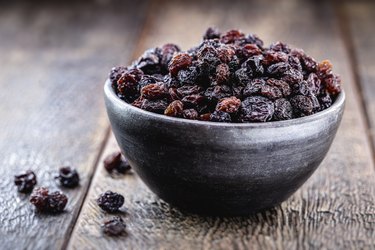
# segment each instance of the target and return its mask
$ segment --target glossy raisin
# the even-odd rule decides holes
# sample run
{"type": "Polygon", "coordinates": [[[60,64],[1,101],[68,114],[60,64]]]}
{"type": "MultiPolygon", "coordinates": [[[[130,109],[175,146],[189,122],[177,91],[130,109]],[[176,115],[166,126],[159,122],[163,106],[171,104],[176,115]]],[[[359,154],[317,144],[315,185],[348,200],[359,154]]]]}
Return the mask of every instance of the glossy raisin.
{"type": "Polygon", "coordinates": [[[14,178],[14,182],[17,187],[18,191],[22,193],[28,193],[32,191],[34,187],[37,183],[37,178],[34,172],[30,170],[27,170],[26,172],[19,175],[16,175],[14,178]]]}
{"type": "Polygon", "coordinates": [[[157,83],[153,84],[150,84],[146,86],[144,86],[141,90],[141,96],[144,98],[151,100],[155,100],[163,98],[168,96],[169,95],[168,90],[164,83],[157,83]]]}
{"type": "Polygon", "coordinates": [[[304,116],[312,114],[313,110],[313,104],[310,98],[306,96],[301,95],[297,95],[292,98],[291,98],[290,102],[292,106],[295,113],[299,116],[304,116]]]}
{"type": "Polygon", "coordinates": [[[221,111],[232,114],[237,112],[241,104],[241,100],[233,96],[231,97],[225,98],[220,100],[217,105],[216,108],[217,111],[221,111]]]}
{"type": "Polygon", "coordinates": [[[276,100],[274,104],[274,116],[273,120],[285,120],[292,119],[293,117],[293,110],[292,106],[288,100],[284,98],[279,98],[281,99],[276,100]]]}
{"type": "Polygon", "coordinates": [[[110,173],[114,171],[123,174],[127,172],[132,168],[126,159],[121,153],[122,152],[118,151],[111,154],[106,157],[103,162],[104,168],[110,173]]]}
{"type": "Polygon", "coordinates": [[[119,211],[119,208],[123,205],[125,200],[123,196],[117,193],[110,191],[105,191],[107,192],[103,193],[98,197],[97,202],[98,206],[102,209],[107,212],[112,213],[119,211]]]}
{"type": "Polygon", "coordinates": [[[175,55],[174,55],[169,64],[169,72],[170,72],[172,76],[177,76],[178,72],[182,69],[186,69],[187,68],[191,65],[192,61],[192,57],[189,54],[185,53],[179,53],[175,55]]]}

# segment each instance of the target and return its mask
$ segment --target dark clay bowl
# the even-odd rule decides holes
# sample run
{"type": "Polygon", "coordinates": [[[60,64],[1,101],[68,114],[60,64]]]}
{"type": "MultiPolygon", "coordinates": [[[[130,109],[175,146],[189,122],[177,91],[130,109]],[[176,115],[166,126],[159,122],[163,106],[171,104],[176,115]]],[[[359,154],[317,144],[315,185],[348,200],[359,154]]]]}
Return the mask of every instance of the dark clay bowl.
{"type": "Polygon", "coordinates": [[[107,111],[114,134],[121,149],[134,169],[151,190],[167,202],[188,211],[213,215],[244,215],[275,206],[289,197],[311,176],[325,156],[334,138],[342,117],[344,108],[345,95],[343,91],[330,108],[310,116],[286,121],[241,124],[205,122],[170,117],[145,111],[132,106],[119,99],[114,92],[108,80],[104,88],[107,111]]]}

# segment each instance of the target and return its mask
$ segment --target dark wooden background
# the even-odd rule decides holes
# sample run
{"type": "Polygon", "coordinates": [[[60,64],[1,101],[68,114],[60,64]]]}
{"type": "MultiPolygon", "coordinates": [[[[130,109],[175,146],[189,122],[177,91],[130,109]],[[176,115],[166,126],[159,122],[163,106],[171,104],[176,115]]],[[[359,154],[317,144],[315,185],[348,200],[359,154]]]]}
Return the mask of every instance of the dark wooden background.
{"type": "Polygon", "coordinates": [[[375,117],[375,1],[307,1],[291,0],[273,1],[269,0],[239,1],[161,1],[157,0],[131,1],[0,1],[0,245],[1,249],[253,249],[375,249],[375,174],[374,169],[375,117]],[[276,40],[281,40],[302,48],[319,60],[330,59],[334,64],[334,70],[342,76],[347,97],[346,109],[342,123],[330,152],[320,167],[308,182],[289,199],[276,208],[252,216],[231,218],[203,217],[178,211],[153,195],[135,174],[112,178],[103,170],[102,157],[118,149],[104,110],[102,87],[110,68],[115,65],[127,64],[146,48],[172,42],[179,44],[185,49],[199,42],[204,31],[210,24],[223,30],[233,28],[258,34],[268,44],[276,40]],[[13,176],[23,170],[32,168],[38,175],[39,185],[58,189],[52,177],[57,168],[63,164],[70,164],[79,169],[82,179],[79,189],[63,190],[70,198],[66,211],[61,215],[51,216],[35,213],[28,201],[28,196],[17,193],[13,183],[13,176]],[[127,211],[122,214],[128,226],[128,236],[112,239],[101,234],[100,224],[107,216],[95,204],[95,198],[107,188],[125,195],[127,211]]]}

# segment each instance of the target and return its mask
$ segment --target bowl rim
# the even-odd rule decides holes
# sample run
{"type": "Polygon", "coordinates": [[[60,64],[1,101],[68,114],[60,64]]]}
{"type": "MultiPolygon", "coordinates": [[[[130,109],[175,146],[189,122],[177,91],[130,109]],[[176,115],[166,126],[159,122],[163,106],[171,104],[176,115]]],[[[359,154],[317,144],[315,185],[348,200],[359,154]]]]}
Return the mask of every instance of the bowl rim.
{"type": "Polygon", "coordinates": [[[324,110],[308,116],[287,120],[280,121],[276,121],[253,123],[225,123],[205,121],[196,120],[192,120],[167,116],[162,114],[158,114],[135,107],[119,98],[116,94],[112,87],[110,79],[107,79],[104,85],[104,94],[106,98],[119,107],[128,109],[143,116],[147,118],[151,118],[156,119],[167,122],[171,122],[177,124],[191,124],[198,125],[202,126],[207,125],[211,127],[230,127],[234,128],[238,127],[245,128],[251,127],[252,128],[280,127],[290,126],[295,125],[308,123],[322,118],[333,114],[340,110],[344,106],[345,102],[345,93],[343,89],[339,94],[333,104],[328,108],[324,110]]]}

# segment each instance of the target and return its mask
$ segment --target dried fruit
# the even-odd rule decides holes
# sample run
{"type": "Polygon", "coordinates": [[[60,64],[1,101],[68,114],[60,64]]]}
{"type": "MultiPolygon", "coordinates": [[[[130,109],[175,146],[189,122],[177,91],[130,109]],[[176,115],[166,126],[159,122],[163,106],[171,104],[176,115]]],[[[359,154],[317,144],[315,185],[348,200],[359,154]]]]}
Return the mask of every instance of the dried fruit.
{"type": "Polygon", "coordinates": [[[17,187],[18,191],[22,193],[28,193],[32,191],[34,187],[37,183],[37,178],[34,172],[30,170],[29,170],[24,173],[19,175],[16,175],[14,181],[14,182],[17,187]]]}
{"type": "Polygon", "coordinates": [[[116,171],[119,173],[125,173],[131,169],[131,167],[127,160],[125,158],[121,153],[122,152],[114,152],[106,157],[103,162],[105,169],[110,173],[115,170],[116,171]]]}
{"type": "Polygon", "coordinates": [[[233,96],[232,97],[221,99],[218,103],[216,107],[217,112],[218,111],[221,111],[232,114],[237,112],[241,104],[241,100],[233,96]]]}
{"type": "Polygon", "coordinates": [[[182,115],[183,109],[183,103],[181,101],[177,100],[172,102],[171,102],[166,109],[164,113],[165,115],[174,117],[178,117],[182,115]]]}
{"type": "Polygon", "coordinates": [[[59,173],[55,178],[59,181],[62,186],[66,187],[71,188],[75,187],[79,185],[79,181],[80,179],[77,171],[68,166],[64,167],[62,167],[59,169],[59,173]]]}
{"type": "Polygon", "coordinates": [[[105,220],[102,226],[103,230],[104,233],[111,236],[118,236],[124,234],[126,229],[126,225],[121,217],[117,216],[115,216],[110,219],[105,220]]]}
{"type": "Polygon", "coordinates": [[[301,49],[291,48],[288,44],[281,42],[276,42],[266,47],[261,39],[253,34],[246,35],[238,30],[231,30],[222,33],[215,28],[207,28],[201,44],[183,52],[176,44],[166,44],[159,48],[149,49],[129,67],[116,67],[111,70],[109,78],[116,93],[120,98],[136,107],[152,112],[180,118],[209,121],[224,122],[261,122],[285,120],[310,115],[330,107],[341,90],[341,78],[332,71],[332,64],[327,60],[318,63],[301,49]]]}
{"type": "Polygon", "coordinates": [[[38,211],[46,213],[58,213],[63,211],[68,201],[68,199],[66,195],[59,191],[56,191],[50,194],[48,189],[44,187],[41,187],[34,190],[30,197],[30,203],[34,205],[38,211]]]}
{"type": "Polygon", "coordinates": [[[100,208],[107,212],[112,213],[117,212],[119,209],[124,203],[124,197],[121,195],[117,193],[110,191],[106,191],[105,193],[101,194],[97,200],[97,203],[100,208]]]}

